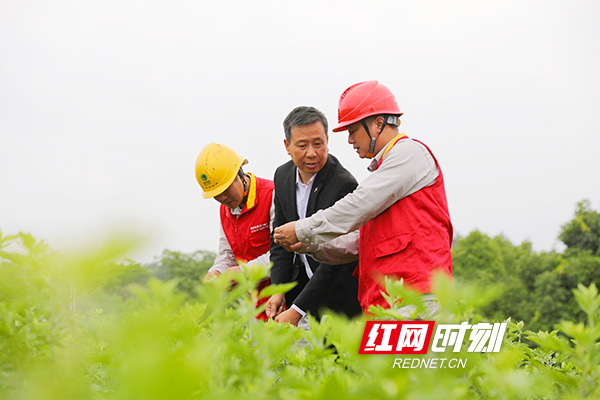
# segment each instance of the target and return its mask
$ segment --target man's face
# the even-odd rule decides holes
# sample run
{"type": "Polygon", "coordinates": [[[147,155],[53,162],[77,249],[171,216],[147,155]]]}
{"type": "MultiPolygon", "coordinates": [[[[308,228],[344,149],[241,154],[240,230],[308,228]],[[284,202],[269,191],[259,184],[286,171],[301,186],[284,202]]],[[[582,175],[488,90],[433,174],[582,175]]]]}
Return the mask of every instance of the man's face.
{"type": "Polygon", "coordinates": [[[236,209],[242,203],[244,190],[243,189],[243,184],[240,177],[236,175],[236,177],[232,183],[225,191],[218,195],[213,198],[230,209],[236,209]]]}
{"type": "Polygon", "coordinates": [[[360,121],[355,123],[348,126],[348,143],[351,144],[358,154],[360,158],[366,158],[369,148],[370,143],[370,139],[361,122],[360,121]]]}
{"type": "Polygon", "coordinates": [[[304,126],[295,126],[291,128],[291,141],[283,140],[288,153],[299,170],[303,183],[307,183],[314,174],[321,170],[327,161],[328,153],[328,139],[323,124],[319,121],[312,124],[304,126]]]}

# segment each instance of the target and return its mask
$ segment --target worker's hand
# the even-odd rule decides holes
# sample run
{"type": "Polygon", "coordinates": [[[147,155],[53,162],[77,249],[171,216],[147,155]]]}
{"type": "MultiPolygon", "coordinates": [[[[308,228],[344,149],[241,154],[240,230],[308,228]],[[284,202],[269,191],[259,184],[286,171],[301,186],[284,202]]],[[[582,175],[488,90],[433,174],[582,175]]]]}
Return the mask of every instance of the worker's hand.
{"type": "Polygon", "coordinates": [[[226,273],[237,273],[241,271],[241,270],[239,266],[233,266],[235,267],[231,267],[227,269],[226,273]]]}
{"type": "MultiPolygon", "coordinates": [[[[208,272],[204,279],[203,278],[203,283],[207,283],[221,275],[221,273],[220,272],[215,270],[215,271],[208,272]]],[[[225,273],[228,274],[235,274],[239,272],[241,270],[239,266],[235,266],[227,269],[225,273]]],[[[234,281],[233,283],[232,281],[232,287],[233,285],[234,281]]]]}
{"type": "Polygon", "coordinates": [[[279,315],[275,318],[275,321],[281,323],[289,323],[297,327],[299,322],[302,317],[302,315],[294,309],[290,308],[279,315]]]}
{"type": "Polygon", "coordinates": [[[233,278],[236,274],[240,273],[241,270],[239,266],[233,266],[235,267],[231,267],[226,270],[225,274],[229,276],[231,280],[229,289],[228,290],[230,291],[238,285],[238,282],[233,278]]]}
{"type": "Polygon", "coordinates": [[[275,228],[273,237],[275,242],[283,247],[288,251],[292,252],[299,249],[301,245],[297,244],[299,243],[295,230],[295,221],[293,221],[275,228]]]}
{"type": "Polygon", "coordinates": [[[204,279],[203,278],[203,283],[208,283],[222,274],[219,272],[215,270],[215,271],[208,272],[204,279]]]}
{"type": "Polygon", "coordinates": [[[285,310],[285,299],[284,294],[279,293],[272,295],[266,303],[265,312],[268,318],[275,318],[285,310]]]}

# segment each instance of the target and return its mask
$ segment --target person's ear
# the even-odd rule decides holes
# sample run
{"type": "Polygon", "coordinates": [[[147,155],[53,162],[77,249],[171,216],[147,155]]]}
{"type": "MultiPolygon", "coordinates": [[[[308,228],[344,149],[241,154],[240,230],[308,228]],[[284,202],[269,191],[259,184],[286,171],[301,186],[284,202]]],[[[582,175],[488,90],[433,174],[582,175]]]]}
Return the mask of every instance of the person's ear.
{"type": "Polygon", "coordinates": [[[384,122],[385,122],[384,117],[380,116],[377,116],[374,121],[374,124],[376,128],[375,132],[380,132],[383,126],[384,122]]]}
{"type": "Polygon", "coordinates": [[[290,144],[287,140],[288,139],[284,139],[284,143],[286,150],[289,156],[290,155],[291,157],[290,144]]]}

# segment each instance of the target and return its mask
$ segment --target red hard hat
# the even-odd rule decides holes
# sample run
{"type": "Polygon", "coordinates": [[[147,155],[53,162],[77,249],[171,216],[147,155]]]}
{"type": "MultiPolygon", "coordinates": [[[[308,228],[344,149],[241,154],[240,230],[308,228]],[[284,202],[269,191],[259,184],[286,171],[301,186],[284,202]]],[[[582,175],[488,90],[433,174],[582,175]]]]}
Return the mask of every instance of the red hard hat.
{"type": "Polygon", "coordinates": [[[347,126],[373,115],[385,114],[401,116],[402,114],[395,98],[391,91],[385,86],[374,80],[358,83],[351,86],[343,92],[340,98],[338,110],[338,125],[332,130],[335,132],[346,130],[347,126]]]}

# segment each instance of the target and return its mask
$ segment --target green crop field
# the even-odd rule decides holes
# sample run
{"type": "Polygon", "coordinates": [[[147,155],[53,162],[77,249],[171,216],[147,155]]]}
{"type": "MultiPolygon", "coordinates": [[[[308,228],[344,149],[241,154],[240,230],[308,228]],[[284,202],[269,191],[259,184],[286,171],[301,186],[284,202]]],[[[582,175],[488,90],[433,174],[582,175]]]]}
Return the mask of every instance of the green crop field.
{"type": "MultiPolygon", "coordinates": [[[[154,264],[144,266],[129,260],[119,263],[135,241],[121,237],[77,255],[62,255],[26,234],[0,235],[0,398],[5,399],[328,399],[579,399],[600,397],[599,381],[600,298],[595,284],[600,268],[596,231],[597,213],[582,202],[573,221],[562,227],[561,239],[568,245],[564,253],[534,253],[526,242],[515,247],[502,237],[491,238],[477,231],[457,241],[453,249],[455,260],[455,282],[437,279],[436,292],[443,308],[436,323],[508,322],[501,349],[498,353],[469,353],[464,345],[462,351],[409,356],[413,359],[441,358],[466,360],[463,365],[416,368],[401,367],[404,355],[358,355],[365,324],[363,319],[350,320],[328,314],[319,322],[312,320],[310,332],[272,322],[255,321],[254,286],[268,271],[257,269],[247,276],[235,276],[238,284],[230,291],[230,277],[226,275],[205,286],[200,282],[215,255],[202,251],[189,255],[166,251],[154,264]]],[[[401,282],[387,281],[390,303],[401,298],[419,308],[419,297],[403,289],[401,282]]],[[[373,309],[375,319],[388,320],[397,317],[392,310],[373,309]]],[[[290,288],[271,286],[271,293],[290,288]]]]}

